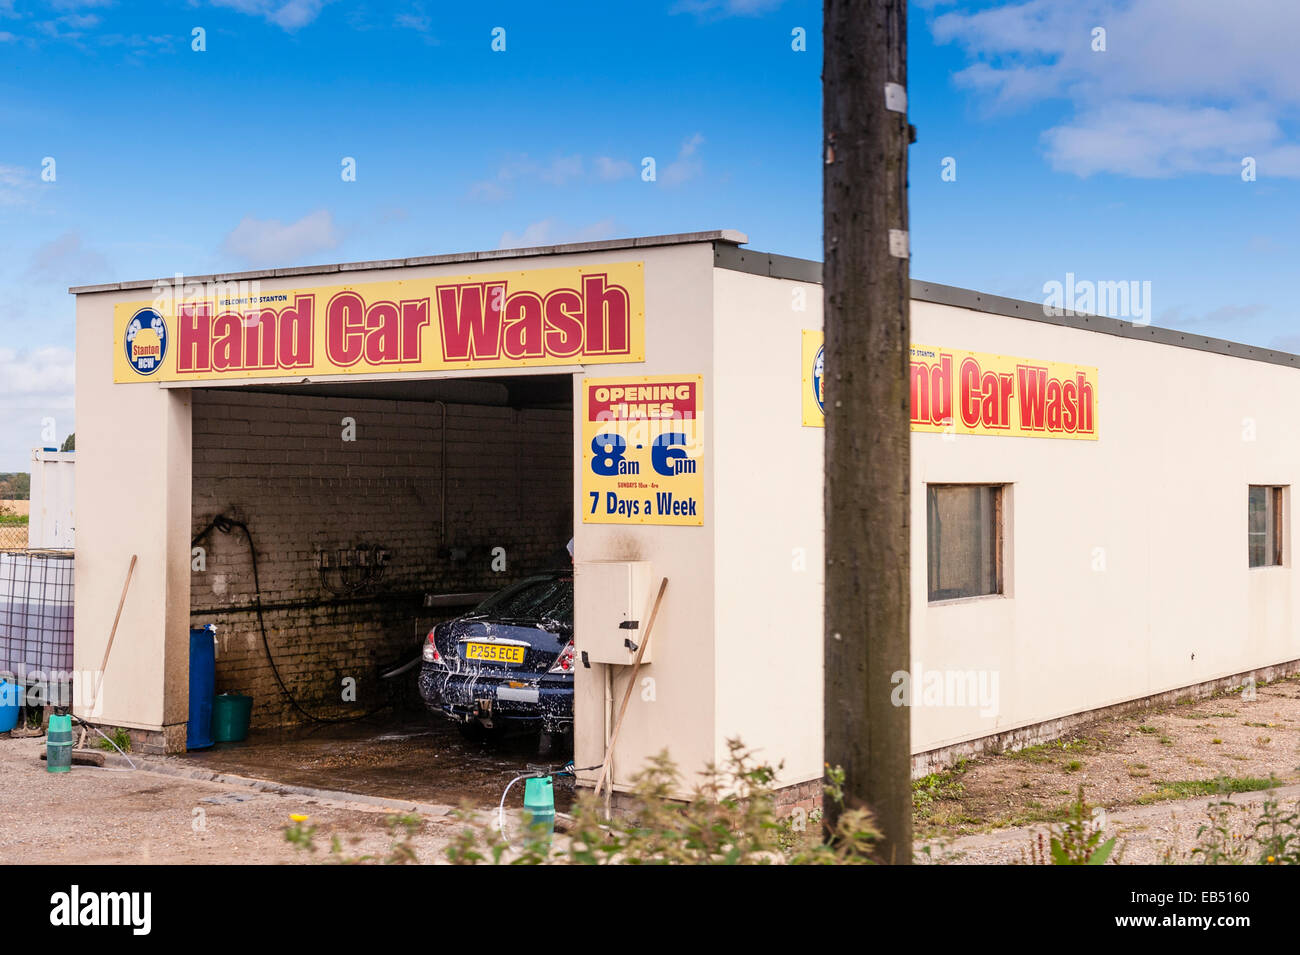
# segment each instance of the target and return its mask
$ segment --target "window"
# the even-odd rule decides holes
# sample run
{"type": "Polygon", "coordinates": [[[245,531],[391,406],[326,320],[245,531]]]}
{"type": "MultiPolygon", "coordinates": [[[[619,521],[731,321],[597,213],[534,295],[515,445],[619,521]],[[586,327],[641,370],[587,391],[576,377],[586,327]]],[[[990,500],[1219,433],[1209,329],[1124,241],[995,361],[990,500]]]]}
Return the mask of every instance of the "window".
{"type": "Polygon", "coordinates": [[[927,485],[928,600],[933,601],[1003,593],[1002,540],[1002,519],[1003,485],[927,485]]]}
{"type": "Polygon", "coordinates": [[[1250,567],[1282,565],[1283,560],[1283,488],[1276,486],[1252,486],[1248,487],[1248,558],[1250,567]]]}

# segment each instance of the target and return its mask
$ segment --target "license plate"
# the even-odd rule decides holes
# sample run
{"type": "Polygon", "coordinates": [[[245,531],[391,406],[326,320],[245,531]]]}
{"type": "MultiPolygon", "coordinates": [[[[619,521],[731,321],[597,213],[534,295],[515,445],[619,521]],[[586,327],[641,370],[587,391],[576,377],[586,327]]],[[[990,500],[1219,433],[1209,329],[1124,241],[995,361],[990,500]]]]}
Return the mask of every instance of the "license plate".
{"type": "Polygon", "coordinates": [[[518,664],[524,661],[526,647],[509,645],[474,643],[467,643],[466,648],[466,659],[518,664]]]}

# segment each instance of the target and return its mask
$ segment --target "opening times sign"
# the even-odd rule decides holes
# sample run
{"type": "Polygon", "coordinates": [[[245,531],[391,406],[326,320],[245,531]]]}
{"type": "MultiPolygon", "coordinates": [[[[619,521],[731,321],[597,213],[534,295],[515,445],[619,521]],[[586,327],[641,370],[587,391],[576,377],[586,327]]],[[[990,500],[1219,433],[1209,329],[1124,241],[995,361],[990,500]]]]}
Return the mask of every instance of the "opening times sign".
{"type": "Polygon", "coordinates": [[[582,511],[584,523],[631,524],[702,525],[703,478],[702,375],[680,375],[583,380],[583,449],[582,511]]]}

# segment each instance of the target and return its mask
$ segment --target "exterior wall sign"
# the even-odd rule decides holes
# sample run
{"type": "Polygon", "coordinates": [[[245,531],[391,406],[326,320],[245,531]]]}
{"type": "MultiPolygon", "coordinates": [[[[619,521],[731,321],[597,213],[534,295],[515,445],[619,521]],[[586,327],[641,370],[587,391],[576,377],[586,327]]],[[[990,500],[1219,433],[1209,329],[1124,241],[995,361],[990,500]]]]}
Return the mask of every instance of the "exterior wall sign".
{"type": "MultiPolygon", "coordinates": [[[[910,382],[911,431],[1088,440],[1098,440],[1098,369],[1094,367],[912,344],[911,349],[910,382]]],[[[825,397],[823,332],[803,330],[803,425],[824,427],[825,397]]]]}
{"type": "Polygon", "coordinates": [[[679,375],[609,379],[584,379],[582,406],[584,459],[581,508],[583,523],[702,525],[703,478],[702,375],[679,375]]]}
{"type": "Polygon", "coordinates": [[[638,362],[644,360],[644,282],[642,261],[309,288],[261,294],[258,282],[198,283],[155,289],[154,301],[116,304],[114,311],[114,381],[120,383],[414,372],[555,365],[638,362]]]}

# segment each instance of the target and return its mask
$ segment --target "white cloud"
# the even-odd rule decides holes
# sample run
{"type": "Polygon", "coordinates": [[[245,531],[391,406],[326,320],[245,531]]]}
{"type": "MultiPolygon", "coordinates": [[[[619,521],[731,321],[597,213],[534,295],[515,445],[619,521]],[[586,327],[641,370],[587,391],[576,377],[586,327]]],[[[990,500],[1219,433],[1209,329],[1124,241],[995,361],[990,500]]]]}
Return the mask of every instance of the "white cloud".
{"type": "Polygon", "coordinates": [[[0,407],[45,407],[50,397],[71,396],[74,388],[74,353],[70,349],[51,346],[22,351],[0,347],[0,407]]]}
{"type": "MultiPolygon", "coordinates": [[[[1054,168],[1084,176],[1105,171],[1140,178],[1163,178],[1192,173],[1229,174],[1240,173],[1242,156],[1271,155],[1279,145],[1283,133],[1275,120],[1261,114],[1257,108],[1230,110],[1208,107],[1183,107],[1127,100],[1105,109],[1091,109],[1075,116],[1071,122],[1048,130],[1042,135],[1049,160],[1054,168]]],[[[1285,163],[1271,163],[1268,172],[1284,174],[1285,163]]]]}
{"type": "Polygon", "coordinates": [[[613,237],[617,227],[614,218],[608,218],[580,227],[569,226],[554,218],[548,218],[530,224],[518,233],[507,231],[503,233],[498,247],[503,249],[524,248],[573,242],[595,241],[613,237]]]}
{"type": "Polygon", "coordinates": [[[1161,177],[1203,173],[1235,174],[1244,156],[1256,157],[1260,175],[1300,176],[1300,146],[1289,141],[1285,128],[1300,115],[1300,57],[1294,56],[1292,39],[1300,29],[1300,5],[1291,0],[1256,0],[1247,8],[1214,0],[1029,0],[971,12],[956,10],[933,16],[930,25],[936,40],[961,45],[972,62],[955,76],[955,83],[978,94],[990,110],[1018,109],[1060,98],[1072,107],[1073,114],[1043,134],[1048,157],[1056,168],[1082,175],[1104,172],[1137,177],[1161,177]],[[1093,50],[1095,29],[1104,29],[1105,52],[1093,50]]]}
{"type": "Polygon", "coordinates": [[[58,442],[73,429],[75,357],[71,349],[59,347],[40,347],[22,351],[0,348],[0,418],[6,425],[0,431],[0,471],[26,471],[30,469],[31,449],[41,445],[43,418],[55,418],[58,442]]]}
{"type": "Polygon", "coordinates": [[[303,257],[336,248],[342,242],[342,233],[328,210],[319,210],[287,224],[277,219],[259,220],[247,215],[224,241],[223,246],[226,251],[244,260],[251,265],[266,267],[282,267],[298,263],[303,257]]]}
{"type": "Polygon", "coordinates": [[[676,159],[658,172],[657,180],[667,185],[675,186],[694,178],[702,172],[703,164],[696,154],[704,139],[701,134],[697,133],[685,140],[680,148],[676,159]]]}
{"type": "Polygon", "coordinates": [[[614,181],[632,176],[635,172],[635,167],[631,162],[604,156],[597,156],[594,161],[596,175],[603,181],[614,181]]]}
{"type": "Polygon", "coordinates": [[[0,206],[9,205],[23,205],[29,202],[40,182],[34,174],[21,167],[0,164],[0,206]]]}
{"type": "Polygon", "coordinates": [[[523,153],[503,162],[494,179],[481,179],[469,186],[469,194],[477,199],[504,199],[510,192],[507,187],[510,183],[529,180],[546,183],[552,186],[566,186],[577,179],[581,179],[584,172],[581,156],[557,156],[548,161],[540,162],[523,153]]]}
{"type": "Polygon", "coordinates": [[[81,234],[76,231],[68,231],[50,241],[41,244],[33,251],[26,270],[26,277],[52,285],[63,287],[79,284],[94,284],[108,280],[108,262],[100,252],[87,246],[81,234]]]}
{"type": "Polygon", "coordinates": [[[779,8],[784,0],[680,0],[671,9],[670,13],[689,13],[701,18],[714,19],[735,16],[759,16],[779,8]]]}
{"type": "MultiPolygon", "coordinates": [[[[503,162],[494,177],[474,182],[469,187],[469,197],[498,202],[511,194],[510,185],[521,182],[537,182],[560,187],[589,179],[587,164],[581,155],[557,156],[545,161],[538,161],[525,154],[520,154],[503,162]]],[[[594,163],[594,175],[603,180],[621,178],[632,173],[631,163],[598,156],[594,163]]]]}
{"type": "Polygon", "coordinates": [[[248,15],[257,16],[289,32],[293,32],[313,22],[319,15],[327,0],[213,0],[214,5],[229,8],[248,15]]]}

